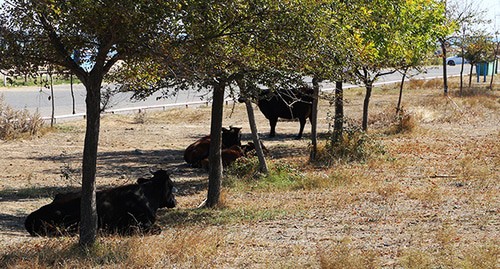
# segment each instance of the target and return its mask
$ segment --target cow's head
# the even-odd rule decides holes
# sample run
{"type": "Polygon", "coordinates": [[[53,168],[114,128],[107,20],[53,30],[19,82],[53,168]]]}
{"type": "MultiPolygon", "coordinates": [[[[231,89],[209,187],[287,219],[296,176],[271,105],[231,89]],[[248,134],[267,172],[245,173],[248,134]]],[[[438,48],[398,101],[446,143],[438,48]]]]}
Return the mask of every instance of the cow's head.
{"type": "Polygon", "coordinates": [[[234,145],[241,146],[241,127],[235,127],[232,126],[228,129],[223,127],[222,130],[222,141],[223,147],[228,148],[234,145]]]}
{"type": "Polygon", "coordinates": [[[152,170],[153,177],[150,179],[144,179],[142,178],[138,179],[138,184],[152,184],[153,188],[158,188],[162,190],[161,193],[163,194],[159,197],[159,207],[162,208],[166,207],[168,208],[172,208],[176,206],[176,200],[174,194],[177,190],[174,186],[173,182],[170,178],[170,174],[166,171],[161,169],[154,172],[152,170]]]}
{"type": "Polygon", "coordinates": [[[81,198],[81,193],[79,192],[69,192],[67,193],[58,193],[54,196],[53,203],[65,203],[71,200],[81,198]]]}

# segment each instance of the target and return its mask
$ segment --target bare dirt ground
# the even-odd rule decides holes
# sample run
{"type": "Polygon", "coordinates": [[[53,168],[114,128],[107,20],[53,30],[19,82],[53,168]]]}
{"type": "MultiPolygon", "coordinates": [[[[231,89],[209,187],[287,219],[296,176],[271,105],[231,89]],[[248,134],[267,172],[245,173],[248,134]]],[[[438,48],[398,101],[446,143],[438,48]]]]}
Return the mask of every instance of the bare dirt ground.
{"type": "MultiPolygon", "coordinates": [[[[98,187],[132,183],[139,177],[147,175],[150,168],[176,169],[173,178],[179,189],[177,209],[160,211],[160,223],[164,228],[163,236],[174,233],[175,240],[184,235],[183,230],[213,238],[218,242],[210,260],[199,261],[187,260],[177,261],[177,265],[147,264],[152,267],[276,268],[335,268],[339,261],[347,268],[373,267],[396,268],[458,268],[499,268],[500,218],[499,182],[500,176],[500,100],[499,92],[462,97],[444,98],[437,89],[405,91],[405,109],[415,120],[416,129],[409,133],[389,135],[384,133],[397,97],[395,91],[377,90],[371,100],[370,114],[372,134],[385,150],[386,154],[363,163],[337,164],[330,168],[318,167],[307,163],[310,125],[306,125],[305,138],[298,141],[293,139],[298,130],[298,122],[278,122],[277,139],[266,138],[269,128],[266,119],[256,110],[259,129],[272,156],[272,162],[290,162],[305,178],[328,179],[333,184],[296,190],[241,191],[229,189],[224,191],[225,210],[238,213],[238,221],[209,222],[191,214],[206,195],[207,173],[188,167],[182,159],[183,150],[198,138],[209,133],[210,107],[189,108],[133,115],[105,115],[102,120],[98,164],[98,187]]],[[[54,193],[79,188],[81,160],[85,127],[83,121],[72,121],[57,126],[55,130],[36,138],[0,142],[0,249],[3,256],[16,247],[54,240],[29,237],[23,226],[25,215],[51,201],[54,193]]],[[[238,125],[243,127],[243,141],[251,141],[243,104],[236,104],[233,112],[231,104],[225,108],[224,126],[238,125]]],[[[350,90],[346,95],[346,117],[360,120],[363,90],[350,90]]],[[[328,103],[323,101],[321,107],[319,130],[324,134],[328,129],[328,103]]]]}

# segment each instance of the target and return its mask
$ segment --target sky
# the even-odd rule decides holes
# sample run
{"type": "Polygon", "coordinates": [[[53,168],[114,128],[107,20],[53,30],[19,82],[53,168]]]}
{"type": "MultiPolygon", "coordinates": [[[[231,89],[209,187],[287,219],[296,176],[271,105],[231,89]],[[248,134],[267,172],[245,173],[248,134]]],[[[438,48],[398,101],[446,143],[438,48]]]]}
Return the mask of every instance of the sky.
{"type": "Polygon", "coordinates": [[[487,12],[487,17],[492,21],[492,25],[495,26],[496,25],[497,30],[500,30],[500,0],[482,0],[482,3],[481,7],[485,9],[487,12]]]}

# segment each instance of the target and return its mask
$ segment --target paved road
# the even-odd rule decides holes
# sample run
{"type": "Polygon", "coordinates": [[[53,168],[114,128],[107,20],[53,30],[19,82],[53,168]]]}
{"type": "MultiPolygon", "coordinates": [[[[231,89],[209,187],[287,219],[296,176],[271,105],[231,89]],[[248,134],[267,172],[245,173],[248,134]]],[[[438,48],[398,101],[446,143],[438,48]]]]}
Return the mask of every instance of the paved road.
{"type": "MultiPolygon", "coordinates": [[[[49,89],[37,87],[23,87],[21,88],[0,88],[0,95],[3,95],[4,100],[7,104],[15,109],[26,109],[31,112],[38,111],[42,117],[50,117],[52,109],[49,89]]],[[[183,91],[167,99],[161,98],[161,94],[157,93],[150,97],[144,100],[131,100],[132,93],[119,93],[113,96],[110,103],[109,110],[113,110],[126,108],[172,104],[184,102],[198,102],[207,96],[194,90],[192,91],[183,91]]],[[[57,116],[72,114],[73,110],[71,91],[69,85],[54,85],[54,92],[55,114],[57,116]]],[[[75,109],[75,113],[80,114],[85,113],[85,101],[86,91],[82,84],[74,85],[75,109]]]]}
{"type": "MultiPolygon", "coordinates": [[[[51,111],[50,90],[38,87],[24,87],[22,88],[0,88],[0,95],[3,95],[4,101],[9,105],[15,109],[26,109],[31,112],[38,111],[44,117],[50,117],[51,111]]],[[[137,101],[130,100],[131,93],[121,93],[113,96],[111,109],[118,109],[143,106],[149,106],[191,102],[196,102],[209,97],[205,94],[192,90],[190,91],[183,91],[174,96],[167,99],[158,99],[161,93],[157,93],[145,100],[137,101]]],[[[72,100],[69,85],[54,85],[55,116],[59,116],[72,114],[72,100]]],[[[75,98],[75,113],[85,113],[85,90],[82,84],[74,86],[75,98]]],[[[442,69],[437,67],[427,69],[427,74],[420,74],[415,77],[424,77],[428,78],[442,76],[442,69]]],[[[402,78],[398,72],[381,78],[378,82],[387,82],[398,81],[402,78]]],[[[450,76],[459,74],[460,70],[459,66],[452,67],[448,66],[448,73],[450,76]]],[[[326,89],[335,87],[331,84],[326,84],[322,86],[326,89]]],[[[470,67],[467,65],[464,72],[468,73],[470,67]]]]}

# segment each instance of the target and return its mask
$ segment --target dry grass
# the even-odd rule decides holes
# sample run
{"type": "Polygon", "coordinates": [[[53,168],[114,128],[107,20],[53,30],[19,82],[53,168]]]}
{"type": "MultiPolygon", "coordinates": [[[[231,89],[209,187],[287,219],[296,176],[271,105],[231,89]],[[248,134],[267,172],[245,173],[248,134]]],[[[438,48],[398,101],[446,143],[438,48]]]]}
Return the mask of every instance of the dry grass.
{"type": "MultiPolygon", "coordinates": [[[[0,267],[5,268],[434,268],[499,268],[500,242],[498,235],[499,214],[500,142],[500,95],[498,90],[457,96],[454,88],[450,97],[443,97],[438,86],[436,91],[430,82],[422,82],[404,94],[405,115],[410,115],[410,121],[394,121],[394,105],[397,100],[397,89],[374,89],[370,110],[370,136],[384,151],[360,160],[336,161],[328,154],[329,166],[308,163],[309,140],[292,140],[298,129],[298,122],[278,122],[278,139],[264,139],[265,146],[272,152],[268,162],[272,172],[268,177],[256,174],[256,160],[247,160],[233,167],[224,177],[221,207],[211,210],[195,208],[206,197],[207,173],[185,166],[181,152],[196,138],[208,133],[210,108],[203,106],[198,109],[179,109],[156,113],[150,112],[140,115],[110,115],[103,117],[98,168],[98,186],[129,184],[153,167],[176,168],[173,178],[177,185],[179,208],[159,211],[158,223],[163,229],[162,235],[142,237],[101,237],[96,247],[84,254],[76,246],[77,238],[42,239],[26,237],[22,222],[26,214],[48,202],[55,191],[79,185],[63,175],[78,178],[83,140],[84,122],[67,122],[44,136],[25,141],[16,140],[0,143],[0,168],[4,172],[0,187],[0,267]],[[388,132],[394,123],[404,125],[403,131],[388,132]]],[[[347,118],[360,119],[363,89],[345,92],[347,118]]],[[[242,125],[246,142],[249,138],[244,106],[237,105],[232,113],[227,107],[223,125],[242,125]]],[[[325,138],[329,123],[326,116],[329,104],[321,103],[319,130],[325,138]]],[[[270,127],[258,110],[257,120],[264,138],[270,127]]]]}
{"type": "Polygon", "coordinates": [[[26,110],[17,111],[13,109],[5,103],[2,95],[0,95],[0,140],[9,140],[21,138],[28,138],[32,136],[37,135],[46,131],[47,130],[44,126],[44,122],[43,121],[38,113],[31,114],[26,110]]]}
{"type": "Polygon", "coordinates": [[[79,248],[76,238],[68,238],[43,240],[31,245],[21,244],[18,248],[0,257],[0,267],[5,268],[93,268],[99,267],[108,268],[118,266],[124,268],[161,268],[181,266],[183,268],[206,268],[214,266],[212,257],[217,256],[219,247],[224,245],[224,234],[212,229],[203,229],[195,227],[163,234],[157,237],[106,237],[100,238],[96,245],[87,251],[79,248]]]}
{"type": "Polygon", "coordinates": [[[401,109],[394,119],[394,121],[386,132],[387,134],[391,135],[403,133],[410,133],[414,131],[417,127],[418,124],[415,118],[415,116],[409,113],[404,109],[401,109]]]}
{"type": "Polygon", "coordinates": [[[431,249],[425,249],[417,247],[411,247],[403,252],[401,259],[401,265],[405,268],[462,268],[466,269],[481,268],[498,268],[498,261],[500,254],[500,249],[498,246],[498,241],[492,240],[487,240],[479,246],[464,246],[461,243],[461,237],[456,230],[445,225],[444,227],[435,232],[433,240],[435,247],[431,249]]]}
{"type": "Polygon", "coordinates": [[[349,246],[348,242],[349,240],[345,239],[340,242],[331,246],[328,246],[323,249],[318,249],[318,254],[320,261],[320,267],[324,269],[333,269],[356,268],[363,269],[376,268],[380,268],[380,263],[378,259],[378,253],[372,250],[355,249],[351,246],[349,246]]]}

